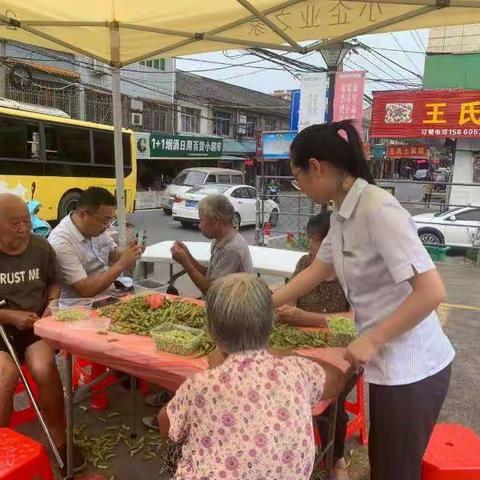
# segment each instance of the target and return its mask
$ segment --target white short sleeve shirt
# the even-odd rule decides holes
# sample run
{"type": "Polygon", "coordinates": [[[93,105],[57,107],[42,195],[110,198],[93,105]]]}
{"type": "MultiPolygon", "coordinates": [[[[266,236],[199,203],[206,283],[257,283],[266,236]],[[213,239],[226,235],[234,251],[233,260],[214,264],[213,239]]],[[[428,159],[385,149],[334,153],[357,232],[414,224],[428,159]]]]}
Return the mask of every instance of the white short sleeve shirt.
{"type": "Polygon", "coordinates": [[[70,216],[67,216],[57,225],[48,238],[49,241],[56,253],[62,280],[62,298],[74,298],[79,297],[71,285],[87,277],[108,270],[110,253],[118,247],[107,232],[95,237],[86,239],[73,222],[70,216]]]}
{"type": "MultiPolygon", "coordinates": [[[[339,209],[332,213],[330,230],[318,253],[319,259],[334,266],[337,276],[354,311],[357,328],[360,333],[367,331],[394,311],[413,292],[408,280],[416,273],[422,273],[436,268],[418,237],[416,226],[409,214],[392,195],[380,188],[369,184],[364,179],[357,179],[339,209]]],[[[384,346],[365,369],[366,380],[372,383],[382,385],[403,385],[419,381],[437,373],[447,366],[454,358],[453,347],[441,328],[436,312],[432,313],[417,326],[384,346]]]]}

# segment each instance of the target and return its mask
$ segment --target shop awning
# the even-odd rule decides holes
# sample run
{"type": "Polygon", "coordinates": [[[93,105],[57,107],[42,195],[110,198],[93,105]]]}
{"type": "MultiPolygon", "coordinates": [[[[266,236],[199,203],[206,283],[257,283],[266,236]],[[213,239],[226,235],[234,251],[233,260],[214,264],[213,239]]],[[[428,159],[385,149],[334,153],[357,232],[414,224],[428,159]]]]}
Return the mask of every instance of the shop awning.
{"type": "Polygon", "coordinates": [[[143,0],[139,3],[128,0],[63,0],[59,2],[48,0],[0,0],[1,37],[54,49],[80,53],[119,66],[154,56],[171,56],[254,46],[300,52],[312,51],[323,41],[334,42],[365,34],[463,24],[480,23],[480,0],[384,0],[380,2],[369,0],[247,0],[189,0],[173,1],[143,0]],[[305,49],[299,42],[318,41],[305,49]]]}

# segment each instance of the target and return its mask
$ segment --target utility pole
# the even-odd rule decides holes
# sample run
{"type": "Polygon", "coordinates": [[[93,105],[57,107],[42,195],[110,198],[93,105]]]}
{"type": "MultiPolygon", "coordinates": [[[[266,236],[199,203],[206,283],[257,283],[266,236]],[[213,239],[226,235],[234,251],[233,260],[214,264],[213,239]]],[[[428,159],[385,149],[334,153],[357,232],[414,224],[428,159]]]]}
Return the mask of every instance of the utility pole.
{"type": "Polygon", "coordinates": [[[6,67],[5,63],[6,55],[6,50],[7,42],[4,40],[0,40],[0,57],[4,60],[0,62],[0,97],[5,98],[6,96],[6,67]]]}

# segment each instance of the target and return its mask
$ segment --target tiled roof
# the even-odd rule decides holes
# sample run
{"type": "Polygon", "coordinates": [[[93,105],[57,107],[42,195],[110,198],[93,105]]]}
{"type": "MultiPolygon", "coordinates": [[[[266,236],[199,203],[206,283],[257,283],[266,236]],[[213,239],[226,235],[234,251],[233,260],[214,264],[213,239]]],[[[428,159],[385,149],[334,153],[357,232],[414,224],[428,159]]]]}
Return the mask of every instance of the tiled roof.
{"type": "Polygon", "coordinates": [[[266,114],[288,116],[290,108],[290,102],[274,96],[257,91],[234,85],[224,82],[177,70],[176,75],[176,95],[178,99],[187,101],[204,105],[218,106],[245,107],[246,110],[254,110],[266,114]]]}
{"type": "Polygon", "coordinates": [[[19,59],[7,59],[6,62],[12,64],[20,64],[32,67],[33,69],[47,73],[55,76],[66,77],[73,79],[80,79],[80,74],[76,71],[58,68],[43,64],[38,63],[31,61],[19,59]]]}

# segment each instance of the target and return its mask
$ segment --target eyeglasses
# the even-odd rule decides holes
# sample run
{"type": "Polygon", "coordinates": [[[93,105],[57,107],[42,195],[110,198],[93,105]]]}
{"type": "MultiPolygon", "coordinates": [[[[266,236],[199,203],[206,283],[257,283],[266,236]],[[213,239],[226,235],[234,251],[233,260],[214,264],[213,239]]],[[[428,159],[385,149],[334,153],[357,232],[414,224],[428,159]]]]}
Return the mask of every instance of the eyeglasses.
{"type": "Polygon", "coordinates": [[[112,225],[115,222],[116,218],[114,217],[109,217],[99,218],[92,214],[90,214],[90,217],[96,221],[98,223],[106,227],[108,227],[112,225]]]}

